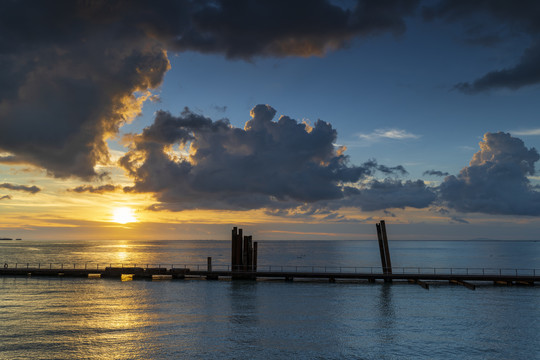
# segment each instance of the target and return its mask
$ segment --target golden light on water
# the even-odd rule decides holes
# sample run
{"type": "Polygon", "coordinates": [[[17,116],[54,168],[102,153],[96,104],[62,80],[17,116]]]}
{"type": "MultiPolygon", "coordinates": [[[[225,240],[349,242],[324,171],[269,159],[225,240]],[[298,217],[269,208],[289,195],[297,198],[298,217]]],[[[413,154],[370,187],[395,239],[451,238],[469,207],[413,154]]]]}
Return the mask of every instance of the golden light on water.
{"type": "Polygon", "coordinates": [[[138,221],[135,215],[135,213],[133,209],[128,207],[118,207],[120,208],[115,208],[113,211],[113,216],[112,220],[117,223],[124,224],[138,221]]]}

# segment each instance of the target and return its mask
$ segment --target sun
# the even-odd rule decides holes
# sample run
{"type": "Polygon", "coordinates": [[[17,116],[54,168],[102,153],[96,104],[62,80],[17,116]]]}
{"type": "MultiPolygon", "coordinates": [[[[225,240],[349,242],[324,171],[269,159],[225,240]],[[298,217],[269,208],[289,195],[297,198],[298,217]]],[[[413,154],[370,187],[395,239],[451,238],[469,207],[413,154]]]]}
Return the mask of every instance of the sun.
{"type": "Polygon", "coordinates": [[[113,221],[117,223],[124,224],[132,222],[137,222],[137,219],[134,213],[134,210],[128,207],[118,207],[120,208],[115,208],[113,211],[113,221]]]}

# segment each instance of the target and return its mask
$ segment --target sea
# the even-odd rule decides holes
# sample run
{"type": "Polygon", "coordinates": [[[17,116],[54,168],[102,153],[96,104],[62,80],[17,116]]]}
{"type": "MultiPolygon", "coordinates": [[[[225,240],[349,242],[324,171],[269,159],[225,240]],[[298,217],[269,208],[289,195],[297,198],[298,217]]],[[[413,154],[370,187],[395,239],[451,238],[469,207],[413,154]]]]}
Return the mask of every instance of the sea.
{"type": "MultiPolygon", "coordinates": [[[[161,281],[48,277],[5,277],[0,277],[0,359],[369,359],[540,359],[540,286],[496,286],[490,283],[477,284],[476,290],[444,282],[430,283],[429,290],[406,282],[393,283],[353,281],[348,282],[260,280],[217,280],[193,279],[161,281]]],[[[63,267],[148,266],[205,268],[209,256],[215,268],[226,268],[230,263],[230,243],[226,241],[36,241],[0,241],[0,262],[11,267],[63,267]]],[[[540,271],[540,241],[395,241],[389,244],[394,272],[406,268],[421,271],[521,271],[540,271]]],[[[258,267],[325,267],[349,271],[381,271],[377,241],[258,241],[258,267]]]]}

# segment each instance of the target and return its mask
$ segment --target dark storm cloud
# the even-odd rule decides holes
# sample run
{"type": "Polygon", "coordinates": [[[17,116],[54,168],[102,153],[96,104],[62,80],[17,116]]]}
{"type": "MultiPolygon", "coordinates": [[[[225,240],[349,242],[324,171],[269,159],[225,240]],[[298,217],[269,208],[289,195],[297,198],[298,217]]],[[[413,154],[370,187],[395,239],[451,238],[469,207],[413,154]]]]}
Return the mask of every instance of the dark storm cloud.
{"type": "Polygon", "coordinates": [[[273,121],[277,111],[267,105],[257,105],[251,111],[252,119],[246,123],[244,129],[232,128],[227,120],[214,121],[186,109],[179,118],[163,111],[157,112],[154,123],[143,130],[142,134],[132,136],[133,147],[119,162],[135,181],[135,186],[123,189],[128,192],[147,192],[154,193],[159,203],[153,205],[150,210],[221,209],[244,210],[266,207],[271,215],[301,218],[316,216],[337,217],[332,211],[344,206],[351,206],[369,210],[412,207],[420,208],[428,206],[436,197],[435,193],[421,181],[402,181],[394,179],[370,182],[367,188],[360,190],[352,184],[378,172],[384,175],[403,175],[408,173],[402,166],[389,167],[370,160],[359,166],[349,165],[347,156],[343,155],[344,149],[333,146],[338,133],[329,124],[319,119],[312,128],[283,115],[277,122],[273,121]],[[185,151],[189,150],[189,157],[180,155],[176,146],[185,151]]]}
{"type": "Polygon", "coordinates": [[[104,185],[97,186],[87,185],[83,185],[76,187],[72,189],[68,189],[68,191],[79,193],[83,193],[86,192],[91,193],[102,194],[108,192],[113,192],[119,189],[121,187],[110,184],[106,184],[104,185]]]}
{"type": "Polygon", "coordinates": [[[509,134],[500,132],[498,133],[486,133],[480,145],[481,150],[474,155],[468,167],[463,168],[457,176],[448,176],[440,186],[441,199],[446,202],[447,206],[461,212],[477,212],[491,214],[518,215],[540,215],[540,193],[534,190],[526,176],[535,174],[535,164],[540,158],[535,148],[528,149],[520,139],[513,137],[509,134]]]}
{"type": "Polygon", "coordinates": [[[229,57],[246,59],[258,56],[307,56],[324,54],[328,50],[343,47],[353,37],[389,32],[399,34],[406,28],[403,17],[412,14],[418,1],[358,1],[352,9],[344,9],[324,0],[178,1],[98,1],[54,0],[0,1],[0,150],[11,154],[0,159],[4,162],[32,164],[43,168],[56,177],[76,176],[87,179],[96,177],[95,165],[109,162],[109,152],[105,140],[116,134],[119,127],[139,112],[142,99],[137,100],[134,94],[149,96],[146,92],[159,86],[169,66],[166,50],[179,51],[191,50],[208,53],[220,53],[229,57]]]}
{"type": "Polygon", "coordinates": [[[358,36],[364,36],[388,32],[401,35],[405,30],[404,17],[413,14],[419,1],[404,0],[400,1],[367,1],[359,0],[352,9],[344,9],[325,0],[240,0],[238,1],[216,1],[210,6],[201,6],[194,11],[191,19],[190,28],[179,37],[175,44],[181,49],[188,49],[212,53],[223,53],[230,57],[248,58],[261,55],[287,56],[292,55],[307,56],[324,54],[327,50],[344,47],[351,38],[358,36]]]}
{"type": "Polygon", "coordinates": [[[450,173],[434,170],[428,170],[423,173],[424,176],[428,175],[433,176],[437,176],[442,177],[450,175],[448,174],[450,173]]]}
{"type": "MultiPolygon", "coordinates": [[[[243,210],[259,208],[288,209],[316,202],[334,200],[357,194],[358,190],[350,185],[383,169],[385,174],[403,173],[403,167],[389,168],[371,160],[360,166],[350,165],[342,147],[336,148],[334,144],[337,134],[330,124],[319,120],[311,127],[282,115],[278,121],[273,121],[276,111],[268,105],[257,105],[251,111],[252,119],[246,122],[244,129],[231,127],[227,120],[214,121],[186,109],[178,118],[166,112],[157,112],[154,124],[148,127],[139,135],[134,135],[132,148],[119,162],[134,180],[135,185],[124,191],[154,193],[158,202],[152,210],[180,210],[197,208],[210,209],[236,209],[243,210]],[[189,155],[183,154],[178,150],[189,151],[189,155]]],[[[400,206],[406,206],[406,199],[400,198],[400,206]]],[[[407,190],[412,184],[405,184],[407,190]]]]}
{"type": "Polygon", "coordinates": [[[2,183],[4,184],[0,184],[0,188],[2,188],[17,191],[21,191],[28,192],[34,194],[40,191],[41,191],[41,189],[35,185],[31,186],[23,185],[18,185],[7,183],[2,183]]]}
{"type": "Polygon", "coordinates": [[[98,163],[107,163],[109,154],[105,139],[115,134],[120,126],[139,109],[133,92],[154,88],[160,84],[169,64],[162,46],[148,35],[143,23],[135,18],[142,10],[139,3],[67,1],[5,1],[0,4],[0,139],[0,149],[12,154],[11,161],[32,164],[47,169],[50,174],[59,177],[78,176],[86,179],[95,176],[94,166],[98,163]]]}
{"type": "Polygon", "coordinates": [[[422,180],[412,181],[410,180],[404,181],[393,179],[386,179],[382,181],[374,180],[369,183],[369,187],[361,190],[356,196],[352,196],[350,200],[352,205],[360,208],[365,211],[383,210],[393,208],[403,208],[407,207],[422,208],[428,207],[435,200],[437,196],[433,189],[429,188],[422,180]]]}
{"type": "Polygon", "coordinates": [[[456,85],[456,89],[468,93],[474,93],[497,88],[506,88],[514,90],[529,85],[540,83],[540,46],[536,44],[526,50],[520,59],[519,64],[514,67],[490,72],[471,83],[460,83],[456,85]]]}
{"type": "Polygon", "coordinates": [[[434,5],[429,5],[423,8],[423,14],[426,19],[442,18],[450,22],[460,22],[466,25],[466,41],[471,44],[476,44],[486,46],[494,46],[508,38],[513,38],[519,35],[526,34],[532,43],[524,52],[521,57],[514,66],[507,68],[490,71],[474,81],[458,83],[454,88],[467,93],[475,93],[498,88],[518,89],[524,86],[540,83],[540,2],[533,0],[514,1],[496,0],[443,0],[434,5]]]}

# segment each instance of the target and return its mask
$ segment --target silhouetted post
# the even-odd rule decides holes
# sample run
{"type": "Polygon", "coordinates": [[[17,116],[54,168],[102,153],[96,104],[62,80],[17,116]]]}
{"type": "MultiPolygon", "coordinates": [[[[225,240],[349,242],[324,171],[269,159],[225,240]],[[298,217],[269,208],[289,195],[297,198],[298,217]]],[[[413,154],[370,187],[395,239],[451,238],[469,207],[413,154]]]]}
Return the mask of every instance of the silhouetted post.
{"type": "Polygon", "coordinates": [[[381,225],[378,222],[376,225],[377,231],[378,241],[380,253],[382,269],[384,274],[388,273],[387,272],[386,259],[385,252],[382,235],[381,225]]]}
{"type": "Polygon", "coordinates": [[[390,256],[388,241],[386,229],[384,220],[381,220],[380,223],[382,234],[383,242],[385,250],[385,257],[386,261],[387,271],[388,274],[392,274],[392,268],[390,256]]]}
{"type": "Polygon", "coordinates": [[[245,236],[245,240],[246,244],[245,243],[246,249],[246,262],[248,272],[253,270],[253,253],[252,236],[245,236]]]}
{"type": "Polygon", "coordinates": [[[208,257],[207,260],[207,270],[208,272],[212,272],[212,257],[208,257]]]}
{"type": "Polygon", "coordinates": [[[257,271],[257,265],[258,247],[258,242],[254,242],[253,245],[253,271],[257,271]]]}
{"type": "Polygon", "coordinates": [[[242,256],[243,271],[247,271],[249,268],[249,240],[249,236],[244,236],[243,239],[243,258],[242,256]]]}
{"type": "Polygon", "coordinates": [[[237,238],[238,234],[237,231],[237,227],[233,227],[232,231],[231,244],[231,270],[234,271],[236,270],[236,265],[238,261],[237,258],[237,238]]]}
{"type": "Polygon", "coordinates": [[[239,228],[238,234],[236,239],[237,243],[237,256],[236,271],[242,271],[244,262],[243,259],[243,230],[239,228]]]}
{"type": "Polygon", "coordinates": [[[234,227],[232,231],[231,242],[231,271],[240,271],[242,268],[243,260],[242,262],[243,254],[243,249],[242,236],[243,230],[236,227],[234,227]]]}

